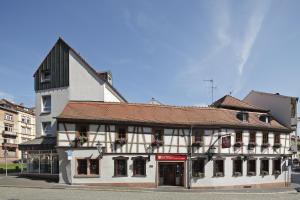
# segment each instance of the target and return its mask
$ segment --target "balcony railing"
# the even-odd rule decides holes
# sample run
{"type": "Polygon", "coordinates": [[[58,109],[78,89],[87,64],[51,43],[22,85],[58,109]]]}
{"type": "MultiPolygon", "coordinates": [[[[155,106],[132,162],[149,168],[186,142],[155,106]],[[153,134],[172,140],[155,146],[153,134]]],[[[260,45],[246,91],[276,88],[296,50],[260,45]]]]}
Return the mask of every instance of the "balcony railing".
{"type": "Polygon", "coordinates": [[[17,136],[17,133],[12,131],[5,131],[4,129],[3,134],[3,135],[16,136],[17,136]]]}

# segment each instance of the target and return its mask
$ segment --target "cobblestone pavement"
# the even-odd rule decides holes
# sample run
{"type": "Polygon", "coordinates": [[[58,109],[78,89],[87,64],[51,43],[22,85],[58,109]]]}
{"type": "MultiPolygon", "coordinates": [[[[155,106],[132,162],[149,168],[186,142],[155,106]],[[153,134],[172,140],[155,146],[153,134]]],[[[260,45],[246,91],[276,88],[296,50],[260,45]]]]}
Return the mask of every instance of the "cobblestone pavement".
{"type": "Polygon", "coordinates": [[[141,190],[129,188],[119,188],[101,187],[103,188],[80,186],[81,185],[75,186],[64,185],[52,182],[48,182],[43,180],[33,180],[26,178],[19,178],[15,176],[10,176],[6,177],[0,175],[0,200],[14,200],[57,199],[61,199],[65,200],[72,199],[106,199],[113,200],[129,199],[133,200],[138,199],[175,199],[183,199],[187,200],[192,199],[213,199],[211,200],[220,199],[228,200],[243,199],[251,199],[255,198],[267,200],[272,199],[279,199],[300,200],[300,189],[298,193],[293,188],[300,188],[300,173],[294,174],[292,178],[293,183],[291,188],[267,189],[263,190],[259,189],[220,190],[189,190],[181,188],[167,187],[162,187],[157,189],[147,190],[141,190]]]}
{"type": "Polygon", "coordinates": [[[250,200],[257,199],[272,200],[274,199],[279,200],[283,200],[287,199],[292,200],[300,200],[300,193],[278,193],[274,194],[242,193],[195,193],[169,192],[149,191],[137,192],[115,191],[104,191],[88,190],[66,189],[48,189],[26,188],[0,187],[0,200],[65,200],[97,199],[121,200],[125,199],[136,200],[141,200],[139,199],[148,200],[158,199],[169,200],[179,200],[183,199],[188,200],[196,199],[199,200],[203,199],[216,200],[220,199],[225,200],[230,200],[241,199],[250,200]]]}

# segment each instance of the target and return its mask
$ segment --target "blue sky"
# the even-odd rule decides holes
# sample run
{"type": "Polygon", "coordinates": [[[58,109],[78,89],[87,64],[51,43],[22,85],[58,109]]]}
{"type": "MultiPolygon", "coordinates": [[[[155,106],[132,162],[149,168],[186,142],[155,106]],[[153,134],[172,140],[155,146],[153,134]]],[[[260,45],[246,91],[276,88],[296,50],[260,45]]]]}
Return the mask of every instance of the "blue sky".
{"type": "Polygon", "coordinates": [[[185,105],[205,105],[211,102],[209,83],[202,80],[214,78],[217,88],[215,92],[215,99],[230,93],[239,98],[243,98],[250,90],[256,90],[295,96],[300,96],[300,92],[297,81],[300,73],[300,25],[300,1],[248,1],[152,0],[145,1],[141,0],[57,1],[9,1],[1,0],[0,5],[0,97],[12,99],[18,103],[22,102],[30,106],[34,105],[33,73],[60,35],[74,48],[97,70],[111,70],[113,74],[114,86],[131,102],[147,102],[153,97],[166,104],[185,105]]]}

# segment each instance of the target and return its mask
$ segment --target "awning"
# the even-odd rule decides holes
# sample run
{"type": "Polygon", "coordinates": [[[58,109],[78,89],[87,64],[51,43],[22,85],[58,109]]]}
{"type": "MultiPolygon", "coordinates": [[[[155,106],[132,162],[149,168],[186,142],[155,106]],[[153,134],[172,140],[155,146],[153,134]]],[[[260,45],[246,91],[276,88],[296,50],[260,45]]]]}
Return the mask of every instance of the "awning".
{"type": "Polygon", "coordinates": [[[56,144],[56,142],[57,138],[52,136],[43,136],[36,138],[32,140],[19,144],[19,149],[22,150],[50,150],[55,148],[56,144]]]}

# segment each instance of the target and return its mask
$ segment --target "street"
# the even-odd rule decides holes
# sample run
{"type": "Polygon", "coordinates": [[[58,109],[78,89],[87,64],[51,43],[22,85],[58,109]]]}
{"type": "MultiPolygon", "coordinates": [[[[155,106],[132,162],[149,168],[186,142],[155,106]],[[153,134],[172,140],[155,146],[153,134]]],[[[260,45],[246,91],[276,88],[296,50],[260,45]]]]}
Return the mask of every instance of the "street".
{"type": "Polygon", "coordinates": [[[270,194],[248,193],[220,193],[211,193],[175,192],[144,191],[142,192],[132,191],[134,192],[118,191],[102,191],[88,190],[66,189],[42,189],[26,188],[0,187],[1,200],[38,200],[42,199],[53,200],[60,200],[100,199],[119,200],[123,199],[138,200],[143,199],[147,200],[158,199],[163,199],[167,200],[170,199],[174,200],[178,199],[187,199],[185,200],[194,199],[221,199],[225,200],[244,199],[255,199],[255,198],[267,200],[276,199],[286,199],[295,200],[300,198],[300,193],[282,193],[270,194]]]}
{"type": "Polygon", "coordinates": [[[300,198],[300,193],[293,188],[300,188],[300,173],[295,173],[292,177],[293,182],[290,188],[268,189],[264,189],[214,190],[190,190],[179,188],[169,188],[147,189],[143,190],[127,188],[96,187],[76,186],[72,186],[59,184],[42,180],[33,180],[26,178],[22,178],[15,176],[0,176],[0,200],[38,200],[45,199],[49,200],[54,199],[71,200],[78,199],[102,199],[117,200],[126,199],[135,200],[146,199],[144,200],[153,199],[170,199],[174,200],[185,199],[187,200],[192,199],[222,199],[226,200],[243,199],[255,199],[255,198],[267,200],[276,199],[286,199],[295,200],[300,198]]]}

